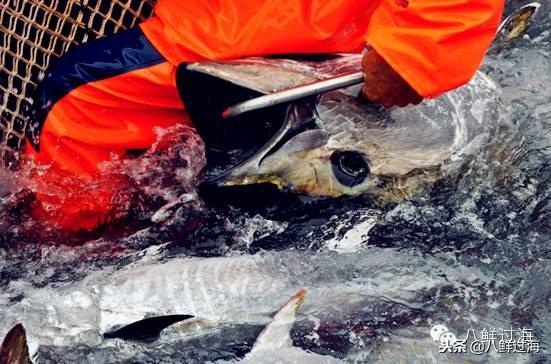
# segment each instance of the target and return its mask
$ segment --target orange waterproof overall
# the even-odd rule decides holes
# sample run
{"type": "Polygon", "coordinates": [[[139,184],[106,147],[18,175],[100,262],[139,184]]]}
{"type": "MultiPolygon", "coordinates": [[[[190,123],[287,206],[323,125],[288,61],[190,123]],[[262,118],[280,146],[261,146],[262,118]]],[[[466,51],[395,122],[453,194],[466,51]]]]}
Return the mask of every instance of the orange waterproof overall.
{"type": "Polygon", "coordinates": [[[504,0],[206,0],[199,1],[160,0],[155,9],[155,15],[135,29],[80,46],[60,58],[51,68],[39,88],[34,103],[34,120],[28,134],[27,155],[40,165],[51,165],[35,177],[35,189],[38,204],[34,213],[38,218],[55,222],[62,228],[73,230],[93,228],[108,216],[113,203],[112,196],[122,182],[108,180],[92,195],[83,194],[72,199],[60,199],[59,192],[71,188],[73,178],[89,181],[102,180],[97,164],[116,156],[123,157],[127,150],[145,150],[156,140],[155,127],[165,128],[180,123],[190,123],[179,97],[175,82],[175,68],[182,62],[206,60],[221,60],[272,54],[358,52],[368,43],[423,97],[433,97],[466,83],[474,74],[495,34],[501,16],[504,0]],[[43,187],[54,179],[58,188],[43,187]]]}

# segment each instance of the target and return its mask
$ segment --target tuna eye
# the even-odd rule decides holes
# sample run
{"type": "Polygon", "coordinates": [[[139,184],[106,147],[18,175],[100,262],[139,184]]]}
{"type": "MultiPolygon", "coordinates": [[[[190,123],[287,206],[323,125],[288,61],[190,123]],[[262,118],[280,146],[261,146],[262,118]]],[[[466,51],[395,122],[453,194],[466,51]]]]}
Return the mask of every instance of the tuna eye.
{"type": "Polygon", "coordinates": [[[331,161],[333,168],[333,172],[338,181],[345,186],[352,187],[362,183],[367,178],[370,173],[369,167],[367,162],[361,153],[353,151],[335,151],[331,157],[331,161]]]}

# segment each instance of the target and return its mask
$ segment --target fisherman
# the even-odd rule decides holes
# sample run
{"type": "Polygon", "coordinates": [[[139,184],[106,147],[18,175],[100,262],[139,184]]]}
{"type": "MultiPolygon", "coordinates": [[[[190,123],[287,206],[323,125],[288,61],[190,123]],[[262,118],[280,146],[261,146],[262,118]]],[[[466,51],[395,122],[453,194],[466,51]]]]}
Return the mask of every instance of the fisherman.
{"type": "Polygon", "coordinates": [[[275,54],[361,52],[369,45],[361,63],[365,73],[364,98],[387,107],[417,104],[424,98],[433,98],[468,82],[478,67],[498,28],[504,0],[341,0],[325,1],[303,0],[211,0],[196,1],[158,0],[154,16],[135,28],[76,47],[52,64],[37,90],[28,133],[26,156],[39,166],[33,179],[36,198],[33,214],[38,219],[56,224],[60,228],[72,231],[93,229],[113,219],[113,208],[118,203],[115,197],[126,181],[103,176],[98,166],[103,162],[114,159],[122,160],[132,153],[149,149],[157,138],[156,129],[191,123],[176,89],[175,70],[180,63],[207,60],[226,60],[275,54]],[[103,183],[91,193],[78,191],[90,181],[103,183]]]}

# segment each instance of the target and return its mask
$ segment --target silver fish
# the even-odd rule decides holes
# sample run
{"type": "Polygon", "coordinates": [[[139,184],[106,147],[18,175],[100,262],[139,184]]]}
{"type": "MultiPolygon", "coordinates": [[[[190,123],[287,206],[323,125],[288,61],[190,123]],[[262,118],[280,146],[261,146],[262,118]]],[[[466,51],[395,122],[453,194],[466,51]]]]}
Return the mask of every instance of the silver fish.
{"type": "MultiPolygon", "coordinates": [[[[212,181],[218,186],[236,186],[269,183],[289,192],[317,196],[368,195],[381,202],[398,202],[430,188],[436,180],[456,173],[469,156],[474,156],[505,127],[510,127],[503,117],[503,106],[496,83],[478,71],[467,85],[432,100],[426,100],[420,105],[382,112],[357,100],[359,86],[325,93],[315,101],[296,101],[289,106],[283,127],[266,145],[250,158],[212,181]]],[[[341,55],[336,58],[315,62],[280,59],[253,58],[230,62],[205,62],[186,66],[187,73],[208,75],[262,95],[266,95],[323,79],[360,71],[361,55],[341,55]]],[[[532,18],[537,14],[541,4],[534,2],[517,9],[501,23],[492,49],[497,49],[515,40],[525,33],[532,18]]]]}
{"type": "MultiPolygon", "coordinates": [[[[171,315],[193,315],[199,328],[195,330],[195,335],[228,324],[243,324],[266,325],[272,322],[272,315],[279,310],[283,299],[304,288],[309,292],[300,311],[303,317],[360,312],[379,300],[404,304],[413,309],[421,309],[424,305],[422,293],[448,286],[451,281],[463,282],[473,274],[471,270],[450,270],[448,277],[434,278],[429,269],[438,269],[440,262],[436,259],[426,264],[426,258],[388,249],[370,248],[367,256],[342,254],[327,252],[313,256],[307,252],[267,252],[262,254],[213,258],[178,258],[166,262],[150,254],[144,259],[119,270],[94,272],[81,281],[58,287],[33,288],[25,286],[23,299],[15,304],[2,307],[0,314],[0,335],[5,335],[17,322],[25,327],[31,357],[35,356],[40,346],[73,348],[83,346],[100,349],[125,345],[120,339],[105,339],[104,334],[147,318],[171,315]],[[391,257],[392,264],[380,264],[391,257]],[[351,269],[357,277],[350,281],[351,269]]],[[[188,337],[185,324],[181,330],[173,330],[174,340],[188,337]]]]}
{"type": "MultiPolygon", "coordinates": [[[[315,196],[368,195],[381,202],[399,201],[412,196],[423,187],[456,170],[467,157],[477,153],[505,122],[502,116],[502,104],[499,99],[499,89],[492,80],[478,72],[468,85],[433,100],[426,100],[421,105],[386,111],[358,102],[359,86],[325,93],[316,101],[298,101],[289,106],[283,127],[262,149],[249,159],[213,181],[220,186],[232,186],[269,183],[289,192],[315,196]]],[[[361,55],[340,55],[342,56],[321,62],[302,62],[285,59],[253,59],[224,63],[202,63],[189,66],[190,71],[208,74],[263,94],[291,87],[318,79],[358,70],[361,55]]]]}

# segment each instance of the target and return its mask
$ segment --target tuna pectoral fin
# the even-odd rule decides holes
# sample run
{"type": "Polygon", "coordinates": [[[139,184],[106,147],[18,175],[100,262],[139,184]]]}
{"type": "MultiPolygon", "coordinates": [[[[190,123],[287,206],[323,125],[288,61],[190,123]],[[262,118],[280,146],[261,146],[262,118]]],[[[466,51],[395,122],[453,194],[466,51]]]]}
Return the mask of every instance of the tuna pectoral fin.
{"type": "Polygon", "coordinates": [[[267,350],[282,349],[292,347],[290,332],[295,321],[296,314],[305,298],[306,293],[306,289],[300,289],[274,316],[272,322],[268,324],[259,336],[250,353],[249,356],[255,355],[259,352],[267,350]]]}
{"type": "Polygon", "coordinates": [[[26,333],[22,325],[18,324],[9,331],[2,343],[0,350],[0,364],[26,364],[31,363],[27,345],[26,333]]]}
{"type": "Polygon", "coordinates": [[[166,315],[168,316],[163,316],[147,318],[133,323],[113,331],[104,334],[104,338],[110,339],[117,338],[128,340],[147,342],[151,342],[157,340],[164,329],[176,323],[187,320],[194,317],[189,315],[166,315]]]}

